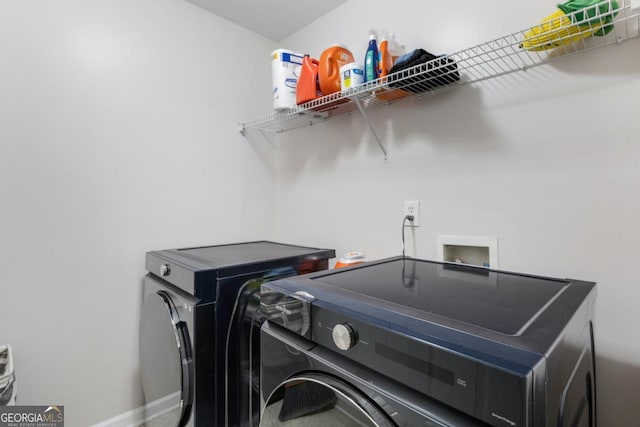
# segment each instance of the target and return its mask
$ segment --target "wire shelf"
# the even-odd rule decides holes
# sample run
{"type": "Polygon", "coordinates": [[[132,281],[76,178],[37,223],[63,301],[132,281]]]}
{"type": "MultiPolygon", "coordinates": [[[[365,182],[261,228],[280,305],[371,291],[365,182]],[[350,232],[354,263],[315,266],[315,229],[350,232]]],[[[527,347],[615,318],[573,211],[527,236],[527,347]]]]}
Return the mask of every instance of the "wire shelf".
{"type": "Polygon", "coordinates": [[[321,97],[285,111],[277,112],[239,124],[240,131],[254,130],[277,133],[315,124],[359,110],[364,111],[459,85],[474,83],[538,66],[569,55],[616,43],[640,35],[640,14],[632,14],[628,0],[621,7],[616,0],[606,0],[593,6],[567,14],[559,13],[551,15],[539,25],[448,55],[441,56],[427,62],[393,73],[362,85],[321,97]]]}

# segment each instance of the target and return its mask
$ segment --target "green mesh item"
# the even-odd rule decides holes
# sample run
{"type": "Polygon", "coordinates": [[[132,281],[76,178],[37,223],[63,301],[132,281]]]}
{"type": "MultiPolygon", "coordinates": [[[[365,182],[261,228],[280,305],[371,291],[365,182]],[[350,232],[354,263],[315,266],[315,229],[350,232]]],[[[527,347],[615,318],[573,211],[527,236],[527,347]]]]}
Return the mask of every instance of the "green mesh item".
{"type": "Polygon", "coordinates": [[[607,34],[613,29],[613,25],[610,25],[618,11],[619,5],[617,1],[587,0],[570,0],[562,4],[557,5],[558,9],[562,10],[567,15],[576,12],[572,17],[573,23],[579,24],[600,25],[604,22],[604,25],[593,35],[597,36],[603,36],[607,34]],[[610,5],[615,12],[604,17],[594,18],[597,12],[604,14],[610,12],[609,7],[610,5]],[[587,19],[592,19],[585,23],[587,19]]]}

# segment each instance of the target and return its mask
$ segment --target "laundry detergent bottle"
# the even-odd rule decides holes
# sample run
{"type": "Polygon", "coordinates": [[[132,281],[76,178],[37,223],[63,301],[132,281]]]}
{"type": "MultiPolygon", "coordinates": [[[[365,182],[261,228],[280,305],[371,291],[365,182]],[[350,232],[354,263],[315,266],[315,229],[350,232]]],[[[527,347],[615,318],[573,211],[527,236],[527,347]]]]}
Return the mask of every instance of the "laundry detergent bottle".
{"type": "Polygon", "coordinates": [[[321,96],[318,78],[318,71],[319,61],[307,54],[305,54],[303,59],[296,90],[296,103],[299,105],[313,100],[321,96]]]}
{"type": "Polygon", "coordinates": [[[318,73],[319,86],[323,95],[328,95],[341,90],[340,67],[354,62],[353,54],[344,45],[333,45],[322,52],[319,60],[318,73]]]}
{"type": "Polygon", "coordinates": [[[368,47],[365,55],[364,68],[364,72],[365,82],[369,82],[375,80],[379,77],[379,54],[377,44],[376,35],[372,32],[370,35],[368,47]]]}

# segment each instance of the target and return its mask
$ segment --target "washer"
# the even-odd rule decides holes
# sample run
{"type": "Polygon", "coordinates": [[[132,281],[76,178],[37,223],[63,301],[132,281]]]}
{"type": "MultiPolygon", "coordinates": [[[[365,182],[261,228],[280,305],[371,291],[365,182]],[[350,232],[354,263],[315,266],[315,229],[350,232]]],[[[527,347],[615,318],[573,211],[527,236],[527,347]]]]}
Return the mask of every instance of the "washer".
{"type": "Polygon", "coordinates": [[[266,322],[261,329],[262,351],[262,387],[264,407],[259,427],[284,427],[297,426],[312,427],[343,426],[374,427],[393,427],[402,426],[413,427],[474,426],[485,425],[452,409],[366,367],[301,337],[294,333],[271,322],[266,322]]]}
{"type": "MultiPolygon", "coordinates": [[[[330,258],[336,256],[333,250],[304,247],[264,241],[243,243],[156,251],[146,253],[146,266],[148,273],[144,279],[144,294],[140,323],[140,349],[141,377],[145,400],[145,419],[148,426],[233,426],[248,425],[251,414],[248,408],[258,416],[259,406],[251,408],[247,402],[258,401],[259,378],[252,378],[248,372],[250,364],[259,361],[259,346],[249,346],[253,325],[248,326],[236,319],[244,319],[250,302],[258,296],[261,284],[274,279],[326,269],[330,258]],[[224,399],[233,393],[234,399],[224,399]]],[[[251,373],[255,377],[260,373],[256,368],[251,373]]]]}
{"type": "Polygon", "coordinates": [[[596,283],[575,280],[550,278],[407,258],[397,257],[352,267],[279,280],[266,284],[262,290],[262,313],[268,320],[262,327],[262,427],[283,426],[453,426],[484,425],[511,427],[595,426],[595,356],[593,342],[593,319],[596,283]]]}

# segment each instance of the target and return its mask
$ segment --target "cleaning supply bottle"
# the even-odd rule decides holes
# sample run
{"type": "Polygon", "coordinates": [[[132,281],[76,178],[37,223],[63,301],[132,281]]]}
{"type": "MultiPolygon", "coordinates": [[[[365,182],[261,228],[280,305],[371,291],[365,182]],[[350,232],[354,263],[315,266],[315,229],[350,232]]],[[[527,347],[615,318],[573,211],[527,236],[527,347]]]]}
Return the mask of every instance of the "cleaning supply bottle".
{"type": "Polygon", "coordinates": [[[318,70],[319,62],[317,59],[311,58],[309,54],[305,54],[302,63],[300,74],[298,80],[296,91],[296,103],[299,105],[313,100],[321,96],[318,78],[318,70]]]}
{"type": "Polygon", "coordinates": [[[385,77],[393,65],[391,54],[389,48],[389,43],[384,34],[380,43],[379,52],[379,77],[385,77]]]}
{"type": "Polygon", "coordinates": [[[398,58],[406,53],[404,46],[399,44],[395,37],[395,33],[389,33],[388,36],[388,49],[391,56],[392,66],[398,58]]]}
{"type": "MultiPolygon", "coordinates": [[[[381,38],[380,49],[380,63],[379,67],[380,71],[380,77],[386,77],[390,72],[398,57],[402,56],[404,53],[404,46],[402,46],[395,40],[395,34],[390,33],[383,29],[377,31],[381,38]]],[[[409,95],[409,93],[400,89],[392,89],[383,87],[375,91],[375,96],[380,99],[387,101],[394,101],[405,97],[409,95]]]]}
{"type": "Polygon", "coordinates": [[[371,31],[368,47],[365,56],[364,66],[365,70],[365,82],[373,81],[379,77],[379,55],[375,33],[371,31]]]}

